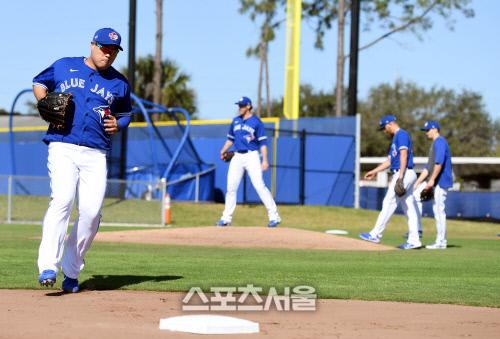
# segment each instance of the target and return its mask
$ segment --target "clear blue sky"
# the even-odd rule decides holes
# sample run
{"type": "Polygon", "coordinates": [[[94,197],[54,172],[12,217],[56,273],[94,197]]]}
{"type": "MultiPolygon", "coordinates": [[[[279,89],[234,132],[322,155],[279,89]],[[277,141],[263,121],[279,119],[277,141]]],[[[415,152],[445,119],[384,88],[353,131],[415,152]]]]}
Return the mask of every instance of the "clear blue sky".
{"type": "MultiPolygon", "coordinates": [[[[427,88],[438,86],[459,90],[464,88],[481,93],[488,112],[495,118],[500,118],[500,40],[500,0],[476,0],[472,2],[477,16],[467,20],[461,15],[456,15],[455,31],[449,31],[442,19],[436,17],[434,28],[423,35],[422,42],[409,33],[398,34],[360,54],[359,97],[366,98],[369,88],[383,82],[393,82],[398,78],[412,81],[427,88]]],[[[258,25],[238,13],[238,0],[169,0],[164,2],[164,26],[163,55],[177,61],[183,70],[192,76],[191,86],[196,90],[198,110],[202,119],[225,119],[235,115],[234,101],[242,95],[257,97],[258,61],[245,56],[245,48],[256,43],[259,32],[258,25]]],[[[128,34],[128,0],[44,1],[15,0],[3,2],[0,14],[0,25],[2,33],[0,108],[9,109],[14,97],[20,90],[31,86],[32,77],[58,58],[66,56],[84,56],[89,54],[89,43],[95,30],[101,27],[113,27],[122,34],[125,52],[120,53],[114,66],[119,69],[127,64],[128,34]]],[[[310,83],[317,89],[330,90],[334,87],[336,46],[335,30],[325,37],[327,48],[321,52],[313,48],[314,35],[310,26],[304,22],[302,31],[301,56],[301,83],[310,83]]],[[[154,54],[155,34],[155,0],[138,0],[137,37],[137,55],[154,54]]],[[[270,48],[270,65],[271,97],[282,97],[284,78],[284,33],[282,29],[270,48]]],[[[362,32],[361,45],[372,40],[382,31],[362,32]]]]}

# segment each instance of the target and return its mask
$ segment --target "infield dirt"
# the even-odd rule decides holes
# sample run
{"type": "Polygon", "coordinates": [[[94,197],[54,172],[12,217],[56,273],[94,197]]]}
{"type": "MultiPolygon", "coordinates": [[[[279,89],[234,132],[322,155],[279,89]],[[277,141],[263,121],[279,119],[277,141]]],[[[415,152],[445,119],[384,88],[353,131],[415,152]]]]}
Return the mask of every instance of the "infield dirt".
{"type": "Polygon", "coordinates": [[[86,291],[76,294],[62,294],[56,291],[30,290],[0,290],[0,338],[7,338],[202,338],[281,338],[285,339],[320,338],[456,338],[460,337],[477,338],[497,338],[500,331],[500,309],[450,305],[410,304],[406,303],[345,300],[317,300],[317,311],[305,312],[224,312],[216,314],[228,315],[259,322],[260,326],[260,334],[230,335],[221,336],[186,334],[159,330],[159,320],[162,318],[195,313],[182,311],[183,293],[123,291],[86,291]]]}
{"type": "Polygon", "coordinates": [[[278,248],[297,249],[376,251],[391,250],[395,248],[387,246],[341,236],[334,235],[300,229],[280,227],[276,228],[258,227],[186,227],[184,228],[174,228],[109,232],[101,232],[97,234],[95,241],[112,242],[157,244],[201,246],[237,247],[244,248],[278,248]]]}

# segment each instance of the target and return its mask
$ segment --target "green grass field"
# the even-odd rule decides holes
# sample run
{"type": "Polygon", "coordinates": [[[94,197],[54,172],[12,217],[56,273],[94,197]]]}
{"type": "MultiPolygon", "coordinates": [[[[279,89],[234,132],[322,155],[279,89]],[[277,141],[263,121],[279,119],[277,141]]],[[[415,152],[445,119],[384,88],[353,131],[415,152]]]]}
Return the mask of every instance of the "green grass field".
{"type": "MultiPolygon", "coordinates": [[[[500,238],[496,237],[500,230],[500,224],[482,223],[449,220],[448,225],[448,249],[439,251],[426,250],[373,252],[306,250],[247,249],[129,244],[94,243],[86,258],[87,265],[79,278],[83,288],[98,289],[122,289],[172,291],[186,291],[198,285],[208,291],[211,287],[256,285],[264,288],[309,285],[315,287],[320,298],[331,298],[461,304],[483,306],[500,307],[500,238]]],[[[0,288],[21,288],[38,289],[36,260],[41,226],[25,225],[0,225],[0,288]]],[[[280,213],[283,219],[282,227],[293,227],[322,232],[332,228],[348,230],[350,237],[356,238],[358,233],[370,229],[378,213],[374,211],[327,207],[301,206],[280,206],[280,213]]],[[[172,206],[173,227],[200,226],[212,225],[219,218],[223,205],[178,203],[172,206]]],[[[266,225],[266,214],[264,208],[260,206],[238,206],[232,227],[266,225]]],[[[393,216],[381,243],[395,247],[403,242],[402,234],[406,231],[406,220],[401,216],[393,216]]],[[[424,219],[424,244],[432,243],[435,236],[435,228],[433,219],[424,219]]],[[[138,205],[130,212],[130,205],[122,206],[136,217],[145,211],[138,205]]],[[[131,228],[102,227],[100,231],[113,231],[131,228]]]]}

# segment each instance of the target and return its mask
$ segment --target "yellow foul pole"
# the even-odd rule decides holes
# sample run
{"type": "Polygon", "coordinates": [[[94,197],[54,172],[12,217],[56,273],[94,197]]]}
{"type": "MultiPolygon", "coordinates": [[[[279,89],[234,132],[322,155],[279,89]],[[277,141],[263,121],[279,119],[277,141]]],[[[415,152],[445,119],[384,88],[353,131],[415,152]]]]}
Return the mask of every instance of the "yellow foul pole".
{"type": "Polygon", "coordinates": [[[289,119],[299,119],[299,104],[300,60],[300,38],[301,26],[302,0],[287,0],[286,47],[286,58],[284,102],[284,106],[283,108],[285,117],[289,119]]]}

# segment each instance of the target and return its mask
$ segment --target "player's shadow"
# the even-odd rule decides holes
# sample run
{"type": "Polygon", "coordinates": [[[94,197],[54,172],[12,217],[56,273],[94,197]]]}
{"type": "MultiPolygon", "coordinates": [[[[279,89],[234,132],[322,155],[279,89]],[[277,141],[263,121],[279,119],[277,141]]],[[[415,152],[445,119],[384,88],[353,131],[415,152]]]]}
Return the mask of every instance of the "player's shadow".
{"type": "MultiPolygon", "coordinates": [[[[149,281],[154,282],[158,282],[182,279],[184,276],[168,275],[157,276],[135,275],[93,275],[92,277],[84,281],[80,285],[80,292],[96,290],[115,290],[127,286],[138,284],[149,281]]],[[[64,294],[64,292],[60,291],[46,294],[48,296],[60,296],[64,294]]]]}
{"type": "Polygon", "coordinates": [[[80,290],[113,290],[118,289],[125,286],[133,285],[141,283],[148,281],[154,282],[158,282],[182,279],[184,276],[169,275],[157,276],[135,275],[95,275],[80,284],[80,290]]]}

